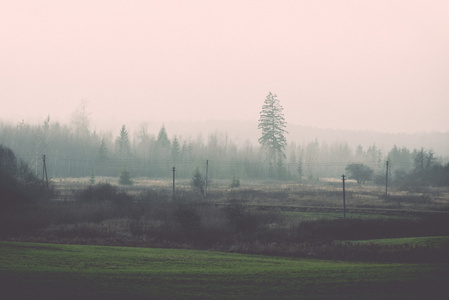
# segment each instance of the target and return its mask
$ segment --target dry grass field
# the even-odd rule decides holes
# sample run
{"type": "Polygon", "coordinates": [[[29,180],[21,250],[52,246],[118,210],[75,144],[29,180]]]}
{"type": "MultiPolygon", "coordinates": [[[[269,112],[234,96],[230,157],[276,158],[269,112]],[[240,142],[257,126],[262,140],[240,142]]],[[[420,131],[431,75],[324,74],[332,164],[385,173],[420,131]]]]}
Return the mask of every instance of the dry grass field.
{"type": "MultiPolygon", "coordinates": [[[[240,188],[233,189],[228,187],[229,182],[222,180],[213,180],[208,189],[207,198],[197,194],[190,200],[215,203],[224,203],[230,199],[239,199],[250,205],[261,205],[281,207],[285,206],[294,207],[306,207],[310,209],[333,209],[338,210],[343,208],[343,192],[341,180],[332,179],[313,182],[291,182],[287,183],[254,181],[244,182],[240,188]]],[[[401,212],[425,211],[434,212],[449,211],[449,187],[414,187],[390,186],[387,191],[389,196],[385,197],[385,186],[369,185],[362,185],[350,180],[346,180],[345,187],[346,210],[356,210],[387,210],[401,212]]],[[[172,180],[153,180],[142,178],[133,179],[134,184],[129,186],[118,185],[117,177],[100,177],[95,179],[95,183],[107,183],[118,186],[122,190],[131,195],[136,196],[149,190],[156,191],[168,197],[172,197],[172,180]]],[[[72,199],[74,192],[86,188],[89,184],[89,178],[66,178],[53,180],[55,188],[59,195],[59,199],[72,199]]],[[[176,180],[176,191],[178,195],[191,192],[190,182],[186,180],[176,180]]]]}

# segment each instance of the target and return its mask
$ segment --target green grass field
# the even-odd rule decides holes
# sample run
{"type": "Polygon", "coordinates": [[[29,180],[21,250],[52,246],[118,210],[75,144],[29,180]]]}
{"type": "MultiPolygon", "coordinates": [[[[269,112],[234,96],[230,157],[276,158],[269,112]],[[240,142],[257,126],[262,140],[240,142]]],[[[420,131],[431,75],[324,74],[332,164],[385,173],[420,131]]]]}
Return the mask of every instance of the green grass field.
{"type": "Polygon", "coordinates": [[[449,236],[437,236],[435,237],[423,237],[401,238],[379,239],[369,240],[357,241],[353,241],[350,243],[359,243],[363,244],[372,243],[380,245],[407,245],[414,246],[429,247],[441,248],[439,247],[449,246],[449,236]]]}
{"type": "Polygon", "coordinates": [[[349,262],[286,258],[204,251],[121,247],[112,247],[0,242],[0,299],[280,299],[447,299],[449,279],[449,262],[444,264],[396,264],[349,262]]]}

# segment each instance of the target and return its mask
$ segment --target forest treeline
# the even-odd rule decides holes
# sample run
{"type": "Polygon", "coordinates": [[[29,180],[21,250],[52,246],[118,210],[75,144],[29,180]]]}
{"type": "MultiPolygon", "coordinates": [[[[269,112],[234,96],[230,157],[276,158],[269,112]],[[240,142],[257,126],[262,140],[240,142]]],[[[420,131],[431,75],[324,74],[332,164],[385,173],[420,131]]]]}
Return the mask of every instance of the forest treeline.
{"type": "MultiPolygon", "coordinates": [[[[144,124],[136,132],[129,132],[125,124],[119,132],[98,133],[89,129],[89,122],[81,115],[68,124],[53,122],[48,118],[38,125],[30,125],[23,122],[16,124],[0,123],[0,144],[9,148],[39,176],[42,172],[43,162],[42,157],[46,155],[46,166],[49,178],[104,176],[118,176],[124,170],[128,171],[132,177],[167,178],[172,177],[172,167],[176,167],[176,178],[190,178],[197,167],[204,173],[208,159],[208,174],[210,179],[271,179],[265,151],[258,145],[253,145],[248,141],[239,145],[225,133],[213,133],[204,138],[200,135],[194,139],[174,135],[170,136],[163,125],[158,132],[149,132],[144,124]]],[[[288,142],[285,149],[285,159],[277,161],[277,180],[317,180],[331,177],[340,178],[349,164],[358,163],[373,169],[373,181],[385,182],[386,170],[386,161],[389,161],[389,180],[399,182],[410,181],[448,186],[449,163],[441,161],[431,149],[410,149],[395,146],[385,154],[374,144],[366,148],[359,146],[353,149],[345,142],[336,142],[330,145],[317,139],[301,144],[288,142]]]]}

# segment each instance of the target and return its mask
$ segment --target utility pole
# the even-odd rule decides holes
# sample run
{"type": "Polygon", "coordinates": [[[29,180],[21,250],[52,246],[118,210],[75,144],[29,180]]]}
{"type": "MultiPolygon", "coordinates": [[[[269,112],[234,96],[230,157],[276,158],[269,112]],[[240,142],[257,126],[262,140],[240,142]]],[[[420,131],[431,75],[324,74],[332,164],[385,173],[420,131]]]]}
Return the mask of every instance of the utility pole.
{"type": "Polygon", "coordinates": [[[175,198],[175,169],[176,171],[175,167],[172,167],[173,177],[173,188],[172,199],[174,202],[175,198]]]}
{"type": "Polygon", "coordinates": [[[386,161],[386,181],[385,196],[385,201],[387,200],[388,194],[388,175],[389,165],[389,161],[386,161]]]}
{"type": "Polygon", "coordinates": [[[343,185],[343,205],[344,215],[344,219],[346,216],[345,199],[345,176],[343,173],[342,177],[343,185]]]}
{"type": "Polygon", "coordinates": [[[46,182],[47,192],[49,189],[49,187],[48,178],[46,164],[46,155],[43,155],[42,157],[43,161],[43,165],[42,180],[46,182]]]}
{"type": "Polygon", "coordinates": [[[207,198],[207,194],[208,180],[208,160],[206,160],[206,170],[205,185],[205,198],[207,198]]]}

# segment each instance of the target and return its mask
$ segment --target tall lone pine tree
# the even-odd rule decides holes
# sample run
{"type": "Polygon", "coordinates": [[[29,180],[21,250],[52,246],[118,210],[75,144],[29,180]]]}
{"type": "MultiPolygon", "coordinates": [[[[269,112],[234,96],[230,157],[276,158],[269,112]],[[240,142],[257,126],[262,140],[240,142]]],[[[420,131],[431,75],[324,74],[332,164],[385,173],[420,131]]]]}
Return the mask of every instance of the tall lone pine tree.
{"type": "Polygon", "coordinates": [[[284,153],[287,142],[284,134],[289,133],[285,130],[286,124],[283,112],[283,108],[278,100],[276,95],[269,92],[264,102],[260,116],[258,128],[262,130],[262,135],[258,140],[262,147],[267,150],[267,158],[270,169],[270,176],[282,178],[283,162],[286,157],[284,153]],[[274,173],[274,168],[277,168],[276,173],[274,173]]]}

